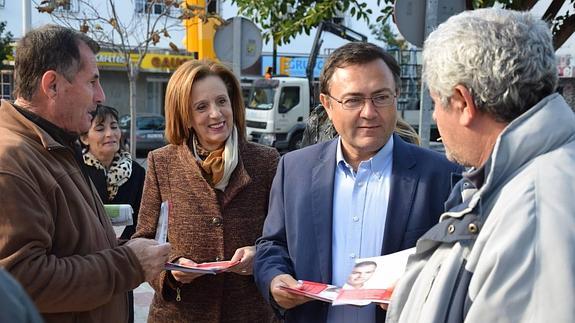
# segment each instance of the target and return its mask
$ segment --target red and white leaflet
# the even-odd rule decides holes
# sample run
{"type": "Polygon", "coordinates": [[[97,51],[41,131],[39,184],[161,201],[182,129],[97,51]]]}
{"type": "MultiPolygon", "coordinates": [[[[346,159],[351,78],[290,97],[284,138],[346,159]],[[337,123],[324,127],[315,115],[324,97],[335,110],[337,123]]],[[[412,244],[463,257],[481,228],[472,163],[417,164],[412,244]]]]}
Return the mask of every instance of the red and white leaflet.
{"type": "Polygon", "coordinates": [[[322,283],[308,281],[304,281],[300,280],[297,288],[292,288],[285,286],[280,286],[280,288],[289,292],[300,295],[330,303],[337,297],[338,293],[341,288],[336,286],[322,283]]]}
{"type": "Polygon", "coordinates": [[[174,263],[165,263],[165,270],[172,270],[191,273],[217,274],[223,272],[224,272],[240,263],[239,261],[220,261],[218,262],[212,262],[202,263],[191,266],[186,266],[174,263]]]}
{"type": "Polygon", "coordinates": [[[353,305],[362,306],[367,305],[372,302],[383,303],[389,303],[391,299],[391,295],[393,291],[393,287],[388,289],[342,289],[335,300],[334,299],[333,305],[353,305]]]}
{"type": "Polygon", "coordinates": [[[381,303],[389,303],[394,287],[405,271],[407,263],[408,257],[415,252],[415,248],[411,248],[395,253],[383,256],[357,259],[356,264],[346,284],[345,284],[335,300],[333,301],[333,305],[356,305],[361,306],[366,305],[372,302],[381,303]],[[361,270],[355,270],[368,263],[372,270],[371,276],[366,279],[364,278],[361,284],[352,285],[354,272],[357,275],[361,275],[361,270]]]}
{"type": "Polygon", "coordinates": [[[415,248],[411,248],[395,253],[383,256],[358,259],[345,285],[341,288],[334,285],[300,280],[297,288],[292,288],[284,286],[279,287],[292,293],[331,303],[334,305],[351,305],[362,306],[367,305],[373,302],[378,303],[389,303],[395,286],[398,281],[403,274],[407,264],[408,257],[415,252],[415,248]]]}

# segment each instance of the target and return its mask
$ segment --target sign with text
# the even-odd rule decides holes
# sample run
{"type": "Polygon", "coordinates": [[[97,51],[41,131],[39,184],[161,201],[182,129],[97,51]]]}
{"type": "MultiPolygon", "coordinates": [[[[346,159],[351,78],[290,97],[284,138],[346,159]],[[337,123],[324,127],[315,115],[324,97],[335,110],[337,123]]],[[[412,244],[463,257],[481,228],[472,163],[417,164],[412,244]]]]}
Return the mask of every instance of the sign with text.
{"type": "MultiPolygon", "coordinates": [[[[290,76],[295,77],[306,77],[306,68],[308,63],[309,57],[279,56],[278,54],[277,60],[278,74],[290,76]]],[[[271,55],[262,55],[262,75],[265,73],[267,68],[272,66],[273,61],[271,55]]],[[[315,65],[313,74],[315,78],[319,77],[322,68],[324,63],[325,58],[321,57],[318,57],[315,65]]]]}
{"type": "MultiPolygon", "coordinates": [[[[195,59],[195,56],[187,55],[159,54],[157,53],[147,53],[142,62],[141,67],[143,70],[160,71],[173,71],[183,63],[188,60],[195,59]]],[[[116,52],[101,51],[96,56],[96,60],[99,67],[124,68],[126,63],[125,57],[121,54],[116,52]]],[[[133,62],[137,62],[138,55],[134,54],[130,54],[130,58],[133,62]]]]}

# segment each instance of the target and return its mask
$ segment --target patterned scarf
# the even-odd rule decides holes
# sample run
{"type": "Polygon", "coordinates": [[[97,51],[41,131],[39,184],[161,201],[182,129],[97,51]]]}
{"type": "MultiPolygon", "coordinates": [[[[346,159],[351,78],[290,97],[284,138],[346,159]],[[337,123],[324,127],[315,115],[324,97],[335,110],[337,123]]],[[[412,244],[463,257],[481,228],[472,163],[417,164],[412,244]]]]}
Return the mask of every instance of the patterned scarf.
{"type": "Polygon", "coordinates": [[[223,155],[224,151],[224,147],[218,149],[211,152],[206,150],[201,146],[197,140],[197,137],[194,136],[194,142],[198,156],[200,157],[201,161],[199,161],[201,167],[205,172],[208,176],[208,180],[212,186],[219,182],[223,178],[224,170],[224,160],[223,155]]]}
{"type": "Polygon", "coordinates": [[[93,154],[88,151],[84,151],[83,158],[85,164],[102,170],[106,173],[107,191],[109,200],[113,200],[117,194],[120,186],[127,182],[131,175],[132,169],[132,159],[130,154],[126,151],[117,152],[114,157],[109,169],[106,169],[105,167],[93,154]]]}
{"type": "Polygon", "coordinates": [[[235,127],[226,141],[224,147],[210,152],[203,148],[199,143],[194,133],[192,141],[193,144],[192,152],[202,168],[208,176],[208,180],[213,187],[222,191],[224,191],[234,170],[238,163],[238,154],[237,131],[235,127]]]}

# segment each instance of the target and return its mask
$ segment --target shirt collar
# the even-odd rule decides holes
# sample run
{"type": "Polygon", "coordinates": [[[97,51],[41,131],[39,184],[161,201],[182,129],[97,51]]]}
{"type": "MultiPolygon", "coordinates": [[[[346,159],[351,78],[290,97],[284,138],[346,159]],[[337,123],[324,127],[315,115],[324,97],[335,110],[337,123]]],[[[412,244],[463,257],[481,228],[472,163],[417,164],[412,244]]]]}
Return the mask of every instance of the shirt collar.
{"type": "MultiPolygon", "coordinates": [[[[392,135],[384,146],[373,156],[369,159],[360,163],[359,167],[367,167],[373,173],[379,177],[383,177],[384,173],[385,166],[391,163],[393,154],[393,148],[394,144],[393,135],[392,135]]],[[[346,176],[350,176],[354,177],[353,169],[351,165],[346,161],[343,155],[341,137],[338,137],[338,140],[336,152],[336,166],[346,174],[346,176]]]]}

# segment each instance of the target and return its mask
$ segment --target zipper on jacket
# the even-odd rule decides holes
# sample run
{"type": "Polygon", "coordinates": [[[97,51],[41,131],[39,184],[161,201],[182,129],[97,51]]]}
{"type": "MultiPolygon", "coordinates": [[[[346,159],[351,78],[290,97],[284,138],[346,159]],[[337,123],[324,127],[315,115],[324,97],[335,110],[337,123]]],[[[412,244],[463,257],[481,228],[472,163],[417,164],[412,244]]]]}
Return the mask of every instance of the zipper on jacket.
{"type": "Polygon", "coordinates": [[[179,287],[176,287],[176,293],[177,293],[176,297],[176,301],[179,302],[181,301],[181,293],[180,293],[181,291],[179,287]]]}

